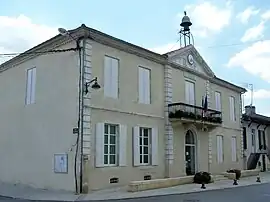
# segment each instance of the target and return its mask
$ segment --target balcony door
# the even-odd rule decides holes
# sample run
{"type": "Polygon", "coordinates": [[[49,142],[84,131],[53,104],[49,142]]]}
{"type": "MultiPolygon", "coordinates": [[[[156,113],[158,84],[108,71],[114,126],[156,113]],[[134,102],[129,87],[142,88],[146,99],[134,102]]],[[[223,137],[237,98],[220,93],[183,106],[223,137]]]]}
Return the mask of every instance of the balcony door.
{"type": "MultiPolygon", "coordinates": [[[[190,81],[185,81],[185,96],[186,104],[194,106],[195,104],[195,83],[194,83],[190,81]]],[[[186,111],[191,112],[195,113],[195,108],[193,107],[187,107],[186,111]]]]}

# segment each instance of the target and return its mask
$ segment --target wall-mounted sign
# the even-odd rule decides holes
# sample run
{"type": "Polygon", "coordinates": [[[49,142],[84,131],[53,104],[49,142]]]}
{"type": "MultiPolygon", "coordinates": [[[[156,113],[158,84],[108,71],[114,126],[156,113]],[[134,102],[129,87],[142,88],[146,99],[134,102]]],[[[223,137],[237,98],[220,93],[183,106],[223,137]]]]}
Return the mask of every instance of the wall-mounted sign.
{"type": "Polygon", "coordinates": [[[77,128],[73,128],[73,134],[78,134],[79,133],[79,129],[77,128]]]}

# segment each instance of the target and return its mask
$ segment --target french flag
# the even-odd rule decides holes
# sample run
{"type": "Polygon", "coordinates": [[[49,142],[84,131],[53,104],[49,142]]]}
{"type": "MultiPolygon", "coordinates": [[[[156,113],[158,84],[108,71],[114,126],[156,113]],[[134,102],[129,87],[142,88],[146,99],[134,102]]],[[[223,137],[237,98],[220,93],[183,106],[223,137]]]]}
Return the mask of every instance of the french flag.
{"type": "Polygon", "coordinates": [[[208,109],[208,105],[207,96],[208,95],[202,97],[202,106],[203,110],[202,113],[203,117],[205,117],[208,109]]]}

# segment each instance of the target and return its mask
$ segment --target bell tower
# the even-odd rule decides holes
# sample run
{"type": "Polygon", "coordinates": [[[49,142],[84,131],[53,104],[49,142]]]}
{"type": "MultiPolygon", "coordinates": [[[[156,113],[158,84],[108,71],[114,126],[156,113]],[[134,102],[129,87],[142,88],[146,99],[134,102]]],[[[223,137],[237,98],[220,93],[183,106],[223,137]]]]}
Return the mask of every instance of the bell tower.
{"type": "Polygon", "coordinates": [[[179,42],[180,40],[180,47],[181,49],[183,43],[184,46],[185,47],[191,44],[194,45],[194,40],[193,36],[190,31],[190,27],[192,24],[189,17],[187,15],[186,11],[184,11],[184,18],[183,16],[182,21],[180,25],[181,27],[179,33],[180,37],[179,42]]]}

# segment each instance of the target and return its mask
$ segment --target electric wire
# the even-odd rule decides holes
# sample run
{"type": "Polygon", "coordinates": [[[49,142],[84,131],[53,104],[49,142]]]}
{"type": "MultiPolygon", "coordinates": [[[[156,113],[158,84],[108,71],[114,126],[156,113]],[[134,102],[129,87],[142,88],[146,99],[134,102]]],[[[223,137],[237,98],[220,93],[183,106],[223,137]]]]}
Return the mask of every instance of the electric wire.
{"type": "MultiPolygon", "coordinates": [[[[44,51],[32,51],[28,52],[6,53],[0,53],[0,58],[5,57],[13,57],[21,55],[35,55],[42,54],[57,53],[73,51],[77,51],[79,49],[77,48],[71,48],[67,49],[56,49],[44,51]]],[[[259,40],[255,40],[250,42],[242,43],[236,43],[224,44],[209,46],[204,47],[210,49],[215,48],[230,47],[237,46],[241,46],[255,43],[260,42],[262,42],[269,41],[270,39],[263,39],[259,40]]],[[[177,40],[173,46],[166,52],[168,52],[172,51],[175,47],[179,43],[180,39],[177,39],[177,40]]]]}
{"type": "Polygon", "coordinates": [[[12,57],[22,55],[35,55],[42,54],[57,53],[65,52],[76,51],[79,49],[77,48],[71,48],[67,49],[55,49],[44,51],[33,51],[18,53],[20,52],[14,53],[0,53],[0,57],[12,57]]]}

